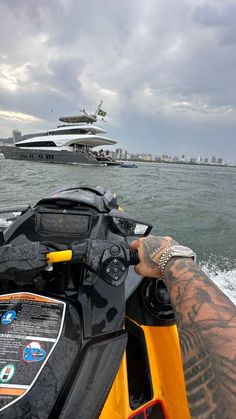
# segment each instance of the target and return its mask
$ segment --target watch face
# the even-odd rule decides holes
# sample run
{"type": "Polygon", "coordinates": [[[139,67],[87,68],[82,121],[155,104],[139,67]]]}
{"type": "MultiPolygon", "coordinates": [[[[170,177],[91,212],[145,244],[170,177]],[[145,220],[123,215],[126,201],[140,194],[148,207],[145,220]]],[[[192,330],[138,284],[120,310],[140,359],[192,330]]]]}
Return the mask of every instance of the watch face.
{"type": "Polygon", "coordinates": [[[173,254],[177,254],[179,256],[183,255],[184,256],[192,256],[194,252],[189,248],[185,246],[179,245],[173,245],[175,246],[171,246],[171,251],[172,249],[173,254]]]}

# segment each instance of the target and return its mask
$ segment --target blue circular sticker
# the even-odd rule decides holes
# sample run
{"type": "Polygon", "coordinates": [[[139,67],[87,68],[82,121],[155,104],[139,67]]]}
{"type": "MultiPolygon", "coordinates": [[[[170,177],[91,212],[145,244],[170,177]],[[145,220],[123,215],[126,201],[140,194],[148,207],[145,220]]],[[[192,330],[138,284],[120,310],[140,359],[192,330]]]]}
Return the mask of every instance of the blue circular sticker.
{"type": "Polygon", "coordinates": [[[26,345],[26,346],[23,351],[23,360],[26,362],[39,362],[43,360],[46,356],[46,351],[42,348],[40,343],[38,342],[33,341],[26,345]]]}
{"type": "Polygon", "coordinates": [[[4,325],[9,325],[14,320],[16,316],[16,312],[14,310],[10,310],[8,311],[3,315],[1,319],[1,323],[4,325]]]}

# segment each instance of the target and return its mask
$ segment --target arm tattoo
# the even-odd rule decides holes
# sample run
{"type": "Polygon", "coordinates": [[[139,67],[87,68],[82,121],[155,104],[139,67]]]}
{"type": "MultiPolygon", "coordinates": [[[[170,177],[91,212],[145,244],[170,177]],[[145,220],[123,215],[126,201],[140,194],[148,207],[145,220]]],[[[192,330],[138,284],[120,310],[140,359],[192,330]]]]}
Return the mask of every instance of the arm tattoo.
{"type": "Polygon", "coordinates": [[[167,265],[165,273],[165,280],[175,312],[180,341],[188,402],[192,418],[230,419],[236,417],[236,308],[231,302],[200,269],[196,263],[189,259],[173,259],[167,265]]]}
{"type": "Polygon", "coordinates": [[[164,238],[156,236],[149,236],[143,240],[142,244],[143,242],[144,259],[146,264],[151,268],[155,268],[157,265],[158,256],[160,252],[161,248],[163,251],[163,247],[164,245],[164,249],[168,244],[168,246],[173,245],[178,243],[170,237],[166,238],[164,238]]]}
{"type": "Polygon", "coordinates": [[[159,247],[157,247],[157,245],[156,241],[149,238],[149,241],[143,241],[143,245],[144,257],[145,262],[150,268],[154,268],[156,267],[156,263],[151,260],[150,256],[151,256],[159,251],[159,247]]]}

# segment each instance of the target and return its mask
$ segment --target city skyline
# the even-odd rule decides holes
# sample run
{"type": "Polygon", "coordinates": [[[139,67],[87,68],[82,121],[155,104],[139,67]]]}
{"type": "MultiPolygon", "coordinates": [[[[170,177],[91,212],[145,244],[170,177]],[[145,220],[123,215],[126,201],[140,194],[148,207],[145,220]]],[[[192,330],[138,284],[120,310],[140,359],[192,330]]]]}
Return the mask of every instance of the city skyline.
{"type": "Polygon", "coordinates": [[[135,160],[140,160],[160,162],[167,162],[188,163],[220,165],[225,165],[236,166],[233,162],[229,162],[225,161],[222,157],[220,157],[213,155],[210,158],[201,156],[193,157],[194,156],[189,157],[184,155],[180,156],[173,156],[162,153],[157,155],[148,153],[139,153],[133,154],[124,149],[119,148],[114,151],[112,149],[111,151],[107,150],[114,159],[135,160]]]}

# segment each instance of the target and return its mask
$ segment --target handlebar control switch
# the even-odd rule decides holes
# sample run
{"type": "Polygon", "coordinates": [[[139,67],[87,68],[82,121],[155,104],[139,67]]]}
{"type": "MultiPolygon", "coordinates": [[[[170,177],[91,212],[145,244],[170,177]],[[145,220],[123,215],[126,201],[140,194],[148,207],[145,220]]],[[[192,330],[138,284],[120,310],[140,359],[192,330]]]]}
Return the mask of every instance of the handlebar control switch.
{"type": "Polygon", "coordinates": [[[99,271],[100,277],[110,284],[114,286],[118,286],[122,284],[125,280],[127,276],[128,272],[129,263],[130,255],[128,247],[121,245],[113,244],[110,242],[104,242],[104,250],[101,256],[99,271]]]}
{"type": "Polygon", "coordinates": [[[127,276],[130,263],[130,252],[129,248],[123,245],[114,243],[104,240],[92,240],[88,239],[82,243],[74,242],[72,246],[73,258],[74,262],[77,262],[89,270],[99,275],[99,277],[114,286],[119,286],[124,282],[127,276]]]}
{"type": "Polygon", "coordinates": [[[114,259],[111,259],[105,269],[104,268],[107,279],[106,280],[111,283],[111,284],[117,286],[121,284],[119,283],[122,283],[124,279],[123,280],[124,272],[125,274],[127,268],[123,262],[117,258],[112,258],[114,259]]]}
{"type": "Polygon", "coordinates": [[[120,253],[120,247],[118,245],[114,245],[112,246],[111,246],[110,250],[110,254],[113,256],[118,256],[120,253]]]}

